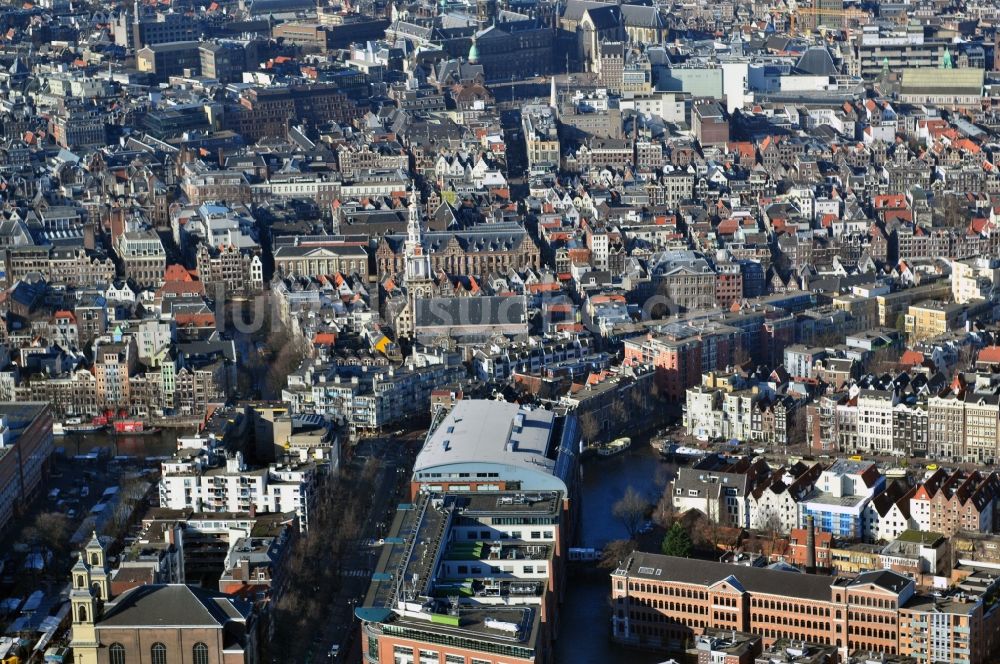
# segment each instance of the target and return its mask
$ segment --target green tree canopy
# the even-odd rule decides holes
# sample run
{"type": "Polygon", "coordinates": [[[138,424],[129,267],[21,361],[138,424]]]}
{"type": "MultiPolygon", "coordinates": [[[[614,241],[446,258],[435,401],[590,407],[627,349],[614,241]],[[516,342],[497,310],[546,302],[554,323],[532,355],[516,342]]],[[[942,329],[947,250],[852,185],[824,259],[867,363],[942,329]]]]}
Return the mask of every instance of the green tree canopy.
{"type": "Polygon", "coordinates": [[[691,537],[680,522],[675,522],[667,532],[662,542],[661,547],[662,552],[666,555],[680,557],[690,557],[693,545],[691,537]]]}

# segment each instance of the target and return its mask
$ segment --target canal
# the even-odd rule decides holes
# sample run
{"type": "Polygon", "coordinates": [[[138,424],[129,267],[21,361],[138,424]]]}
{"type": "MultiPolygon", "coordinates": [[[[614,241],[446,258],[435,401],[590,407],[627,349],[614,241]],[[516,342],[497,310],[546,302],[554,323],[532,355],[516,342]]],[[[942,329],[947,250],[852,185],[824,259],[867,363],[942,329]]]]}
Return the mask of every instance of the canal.
{"type": "Polygon", "coordinates": [[[142,435],[113,434],[106,432],[82,434],[72,433],[62,436],[56,436],[54,446],[63,448],[68,457],[89,453],[95,449],[108,450],[108,456],[126,456],[138,458],[168,456],[177,451],[177,436],[189,435],[190,431],[183,429],[164,429],[157,433],[142,435]]]}
{"type": "MultiPolygon", "coordinates": [[[[644,440],[637,440],[633,448],[622,454],[608,458],[593,458],[585,461],[583,473],[581,534],[577,546],[601,548],[609,541],[626,537],[626,530],[612,515],[612,507],[630,485],[652,503],[656,502],[676,468],[660,461],[658,453],[644,440]]],[[[619,663],[651,664],[669,659],[663,653],[642,653],[617,646],[610,641],[610,583],[606,574],[576,576],[568,583],[565,600],[560,609],[560,632],[555,644],[555,663],[560,664],[612,664],[619,663]]]]}

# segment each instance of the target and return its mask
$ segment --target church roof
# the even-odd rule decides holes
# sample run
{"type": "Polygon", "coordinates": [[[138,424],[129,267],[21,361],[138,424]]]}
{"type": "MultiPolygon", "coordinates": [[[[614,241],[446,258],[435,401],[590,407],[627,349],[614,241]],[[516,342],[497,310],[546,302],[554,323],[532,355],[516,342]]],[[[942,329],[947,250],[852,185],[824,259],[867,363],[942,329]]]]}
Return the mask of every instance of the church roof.
{"type": "Polygon", "coordinates": [[[796,65],[797,69],[806,74],[819,75],[836,75],[838,71],[828,50],[823,47],[815,47],[807,50],[801,57],[796,65]]]}
{"type": "Polygon", "coordinates": [[[208,627],[213,628],[222,627],[231,622],[244,622],[251,612],[251,606],[245,602],[215,591],[178,584],[140,586],[128,591],[108,604],[98,624],[98,628],[115,627],[208,627]]]}
{"type": "Polygon", "coordinates": [[[622,13],[617,5],[605,5],[597,7],[589,8],[586,11],[594,25],[597,30],[610,29],[622,24],[622,13]]]}
{"type": "MultiPolygon", "coordinates": [[[[487,252],[516,250],[527,238],[526,232],[518,224],[500,223],[492,224],[483,224],[481,228],[473,228],[460,231],[425,232],[423,236],[423,245],[426,251],[431,254],[445,250],[453,237],[465,252],[487,252]]],[[[395,234],[383,236],[394,252],[401,253],[407,236],[395,234]]]]}

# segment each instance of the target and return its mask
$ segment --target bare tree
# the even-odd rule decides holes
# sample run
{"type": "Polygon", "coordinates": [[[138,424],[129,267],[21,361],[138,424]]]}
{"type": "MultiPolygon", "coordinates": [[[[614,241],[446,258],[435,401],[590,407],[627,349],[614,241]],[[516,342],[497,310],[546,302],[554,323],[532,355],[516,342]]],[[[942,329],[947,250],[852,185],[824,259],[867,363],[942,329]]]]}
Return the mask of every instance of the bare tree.
{"type": "MultiPolygon", "coordinates": [[[[653,510],[652,519],[656,524],[668,530],[676,519],[676,514],[672,494],[673,486],[671,482],[666,482],[663,486],[662,493],[653,510]]],[[[656,478],[659,479],[659,471],[656,478]]]]}
{"type": "Polygon", "coordinates": [[[47,547],[54,555],[59,556],[68,553],[70,537],[72,533],[72,525],[65,514],[57,512],[43,512],[35,518],[32,528],[35,533],[36,543],[47,547]]]}
{"type": "Polygon", "coordinates": [[[600,434],[600,424],[593,412],[588,410],[580,414],[578,419],[581,433],[583,439],[587,444],[591,444],[597,440],[600,434]]]}
{"type": "Polygon", "coordinates": [[[775,511],[769,510],[766,514],[760,530],[770,541],[770,545],[771,553],[773,553],[778,539],[782,535],[784,530],[782,526],[780,517],[775,511]]]}
{"type": "Polygon", "coordinates": [[[620,522],[628,534],[629,539],[635,539],[649,506],[646,500],[630,485],[622,496],[612,507],[612,516],[620,522]]]}
{"type": "Polygon", "coordinates": [[[715,520],[699,513],[693,532],[693,539],[697,545],[714,553],[718,551],[724,531],[724,527],[715,520]]]}
{"type": "Polygon", "coordinates": [[[598,567],[605,569],[617,569],[635,550],[637,545],[634,540],[629,539],[627,540],[614,540],[608,543],[604,548],[598,563],[598,567]]]}
{"type": "Polygon", "coordinates": [[[942,225],[949,228],[961,228],[968,224],[971,218],[971,215],[968,208],[958,196],[954,194],[944,194],[940,210],[941,214],[942,225]]]}
{"type": "Polygon", "coordinates": [[[808,421],[805,403],[800,403],[794,409],[791,415],[786,434],[787,445],[796,445],[808,442],[808,421]]]}
{"type": "Polygon", "coordinates": [[[874,374],[878,375],[895,373],[899,367],[899,361],[902,355],[902,350],[894,346],[888,346],[878,349],[872,352],[867,361],[868,371],[874,374]]]}
{"type": "Polygon", "coordinates": [[[306,661],[306,650],[313,639],[316,617],[327,615],[330,608],[327,600],[341,588],[345,559],[357,549],[368,504],[357,497],[373,495],[382,462],[371,458],[360,471],[346,465],[339,475],[327,479],[318,489],[310,515],[310,535],[294,540],[287,565],[288,582],[285,589],[274,601],[275,630],[276,638],[269,646],[281,655],[282,661],[306,661]]]}
{"type": "Polygon", "coordinates": [[[752,356],[742,344],[738,344],[733,351],[732,356],[732,363],[735,368],[743,368],[752,363],[752,356]]]}

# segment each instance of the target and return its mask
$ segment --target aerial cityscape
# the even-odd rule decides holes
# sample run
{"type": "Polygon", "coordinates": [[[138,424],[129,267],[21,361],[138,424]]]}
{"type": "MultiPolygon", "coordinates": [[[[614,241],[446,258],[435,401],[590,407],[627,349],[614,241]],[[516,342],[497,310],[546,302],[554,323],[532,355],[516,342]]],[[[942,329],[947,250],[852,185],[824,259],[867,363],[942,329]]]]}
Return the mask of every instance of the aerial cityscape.
{"type": "Polygon", "coordinates": [[[0,4],[0,664],[1000,664],[1000,4],[995,0],[28,0],[0,4]]]}

